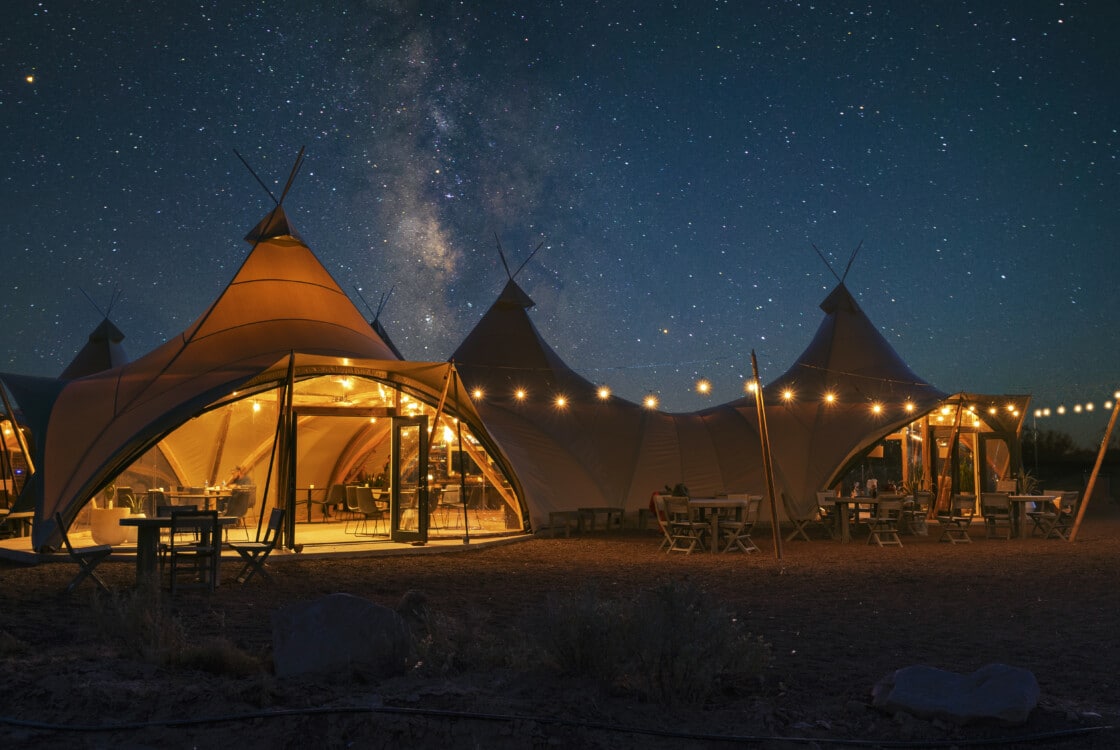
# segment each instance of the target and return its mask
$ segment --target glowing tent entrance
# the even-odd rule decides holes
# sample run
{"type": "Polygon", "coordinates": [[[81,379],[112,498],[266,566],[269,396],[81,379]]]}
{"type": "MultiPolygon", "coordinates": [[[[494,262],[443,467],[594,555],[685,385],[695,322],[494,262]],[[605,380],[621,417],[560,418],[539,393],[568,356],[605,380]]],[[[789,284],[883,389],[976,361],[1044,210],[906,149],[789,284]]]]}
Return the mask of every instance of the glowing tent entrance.
{"type": "MultiPolygon", "coordinates": [[[[243,516],[249,535],[278,503],[288,509],[282,543],[286,546],[387,541],[425,543],[428,539],[522,532],[526,516],[504,469],[480,438],[454,415],[454,403],[428,403],[406,388],[359,373],[362,368],[334,368],[332,374],[291,375],[291,389],[278,368],[213,404],[159,440],[115,479],[114,487],[128,486],[149,515],[165,504],[204,504],[224,510],[235,483],[250,486],[251,504],[243,516]]],[[[92,502],[102,506],[109,500],[104,492],[92,502]]]]}

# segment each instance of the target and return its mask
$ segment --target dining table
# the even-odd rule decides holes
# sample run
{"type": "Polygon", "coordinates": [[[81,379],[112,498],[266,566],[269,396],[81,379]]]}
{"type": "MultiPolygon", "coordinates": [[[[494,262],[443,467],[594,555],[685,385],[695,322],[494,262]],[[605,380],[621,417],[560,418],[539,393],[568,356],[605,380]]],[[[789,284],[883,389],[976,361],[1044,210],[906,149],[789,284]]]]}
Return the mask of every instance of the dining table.
{"type": "MultiPolygon", "coordinates": [[[[119,522],[122,527],[135,527],[137,531],[137,548],[136,567],[138,584],[158,583],[158,569],[159,543],[162,530],[171,528],[172,520],[171,516],[159,516],[149,517],[142,515],[129,515],[121,518],[119,522]]],[[[231,516],[218,516],[219,526],[226,527],[236,524],[238,519],[231,516]]]]}
{"type": "Polygon", "coordinates": [[[719,527],[720,519],[730,517],[740,521],[748,503],[747,499],[720,497],[704,498],[694,497],[688,500],[690,509],[709,522],[711,539],[709,550],[714,554],[719,551],[720,532],[719,527]]]}
{"type": "Polygon", "coordinates": [[[841,543],[849,543],[851,539],[851,524],[849,518],[849,510],[854,509],[858,519],[858,515],[862,509],[866,507],[870,515],[874,516],[878,503],[878,498],[863,496],[836,496],[828,499],[836,506],[835,517],[836,515],[837,533],[841,543]]]}
{"type": "Polygon", "coordinates": [[[170,491],[166,493],[174,505],[194,505],[200,509],[208,510],[221,509],[220,505],[216,506],[212,503],[219,503],[224,500],[228,500],[232,495],[232,491],[227,488],[213,488],[201,492],[175,491],[170,491]]]}
{"type": "Polygon", "coordinates": [[[1038,503],[1047,503],[1054,504],[1060,495],[1054,494],[1043,494],[1041,495],[1010,495],[1009,497],[1013,510],[1012,516],[1014,520],[1016,538],[1024,539],[1030,536],[1027,528],[1028,514],[1028,506],[1038,503]]]}

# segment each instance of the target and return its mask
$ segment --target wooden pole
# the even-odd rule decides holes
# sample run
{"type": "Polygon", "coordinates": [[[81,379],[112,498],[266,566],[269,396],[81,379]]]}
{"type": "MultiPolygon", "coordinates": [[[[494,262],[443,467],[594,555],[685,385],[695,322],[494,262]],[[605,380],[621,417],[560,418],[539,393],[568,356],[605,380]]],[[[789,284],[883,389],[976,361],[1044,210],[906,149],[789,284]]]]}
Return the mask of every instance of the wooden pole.
{"type": "Polygon", "coordinates": [[[767,486],[772,523],[772,533],[776,559],[782,559],[782,538],[778,516],[769,438],[765,410],[763,391],[760,379],[755,351],[751,351],[752,374],[754,379],[756,406],[758,413],[759,424],[763,458],[763,465],[767,486]]]}
{"type": "Polygon", "coordinates": [[[1113,429],[1117,420],[1118,413],[1120,413],[1120,396],[1115,401],[1115,405],[1100,446],[1095,464],[1087,484],[1084,495],[1079,506],[1077,515],[1072,529],[1068,538],[1068,542],[1074,542],[1084,517],[1086,510],[1095,487],[1096,481],[1106,453],[1113,429]]]}

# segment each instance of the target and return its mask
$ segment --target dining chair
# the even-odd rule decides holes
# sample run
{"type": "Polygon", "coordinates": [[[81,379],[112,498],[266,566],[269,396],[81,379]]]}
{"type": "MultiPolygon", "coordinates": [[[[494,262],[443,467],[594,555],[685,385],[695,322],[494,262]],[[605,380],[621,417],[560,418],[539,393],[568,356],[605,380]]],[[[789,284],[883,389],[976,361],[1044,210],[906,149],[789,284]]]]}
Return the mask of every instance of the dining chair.
{"type": "Polygon", "coordinates": [[[1027,513],[1035,525],[1032,529],[1032,536],[1036,528],[1040,531],[1044,539],[1057,538],[1068,540],[1078,508],[1079,492],[1062,492],[1053,503],[1047,503],[1040,509],[1027,513]]]}
{"type": "Polygon", "coordinates": [[[1007,493],[997,492],[982,492],[981,497],[981,514],[984,520],[986,531],[986,538],[1001,538],[1011,540],[1014,530],[1014,519],[1012,514],[1010,497],[1007,493]],[[1000,537],[1000,528],[1006,532],[1000,537]]]}
{"type": "Polygon", "coordinates": [[[275,547],[279,538],[279,532],[282,524],[284,512],[283,508],[273,508],[263,536],[255,541],[230,543],[230,548],[234,550],[244,562],[244,566],[236,578],[237,582],[243,584],[249,581],[255,574],[259,573],[263,580],[271,580],[269,573],[265,568],[265,563],[275,547]]]}
{"type": "Polygon", "coordinates": [[[56,513],[54,518],[65,548],[70,559],[78,565],[80,570],[76,576],[65,588],[65,593],[70,594],[85,578],[90,578],[102,592],[108,593],[109,589],[105,582],[95,571],[96,567],[108,557],[112,551],[111,545],[97,545],[81,547],[74,547],[68,537],[67,530],[60,513],[56,513]]]}
{"type": "Polygon", "coordinates": [[[909,532],[918,535],[925,535],[929,532],[927,522],[930,505],[932,501],[932,492],[923,490],[917,490],[912,493],[912,502],[908,507],[904,502],[903,515],[905,525],[909,532]]]}
{"type": "Polygon", "coordinates": [[[217,585],[221,539],[217,510],[188,510],[177,508],[171,512],[171,525],[170,542],[167,556],[170,570],[170,590],[173,597],[182,586],[200,587],[212,592],[217,585]],[[180,583],[180,578],[186,578],[186,583],[180,583]]]}
{"type": "Polygon", "coordinates": [[[874,543],[880,546],[903,546],[899,534],[899,524],[901,520],[903,504],[901,497],[887,495],[883,495],[878,498],[874,513],[869,520],[869,530],[868,544],[874,543]]]}
{"type": "Polygon", "coordinates": [[[942,527],[942,533],[938,540],[954,544],[961,543],[970,543],[971,541],[968,531],[974,517],[975,499],[972,495],[955,494],[951,497],[949,508],[938,513],[937,518],[939,523],[942,527]]]}
{"type": "Polygon", "coordinates": [[[826,490],[816,492],[818,515],[821,523],[826,529],[830,539],[834,540],[839,538],[838,528],[839,510],[835,502],[836,494],[835,490],[826,490]]]}
{"type": "Polygon", "coordinates": [[[652,501],[654,506],[654,512],[659,528],[662,532],[663,538],[658,551],[664,550],[669,551],[673,545],[673,541],[669,526],[666,505],[666,500],[667,496],[656,492],[652,497],[652,501]]]}
{"type": "MultiPolygon", "coordinates": [[[[249,538],[248,526],[245,522],[245,517],[249,510],[255,503],[255,486],[235,486],[232,490],[229,498],[226,502],[222,515],[237,519],[233,525],[243,530],[247,542],[249,538]]],[[[232,526],[226,525],[225,530],[225,536],[227,540],[232,526]]]]}
{"type": "Polygon", "coordinates": [[[749,536],[758,520],[762,501],[762,495],[745,495],[729,494],[727,499],[740,499],[745,501],[746,505],[740,511],[737,517],[721,518],[719,522],[719,531],[721,538],[721,553],[726,553],[736,549],[745,553],[761,551],[749,536]]]}
{"type": "Polygon", "coordinates": [[[355,531],[355,535],[376,535],[365,533],[370,521],[374,522],[375,530],[378,524],[384,525],[388,515],[388,511],[374,499],[371,488],[364,486],[359,486],[355,489],[359,512],[362,516],[361,524],[355,531]]]}
{"type": "Polygon", "coordinates": [[[706,522],[697,520],[687,498],[679,496],[668,496],[665,501],[666,513],[668,520],[670,541],[669,552],[678,551],[688,554],[698,547],[703,549],[705,545],[705,536],[710,528],[710,524],[706,522]]]}

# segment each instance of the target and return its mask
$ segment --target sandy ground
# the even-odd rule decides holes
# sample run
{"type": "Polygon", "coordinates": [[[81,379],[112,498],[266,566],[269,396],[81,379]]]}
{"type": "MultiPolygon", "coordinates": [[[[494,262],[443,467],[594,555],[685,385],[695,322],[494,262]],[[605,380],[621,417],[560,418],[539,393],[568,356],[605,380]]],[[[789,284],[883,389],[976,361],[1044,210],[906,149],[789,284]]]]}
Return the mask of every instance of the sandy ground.
{"type": "MultiPolygon", "coordinates": [[[[788,543],[777,560],[765,531],[754,536],[764,551],[752,555],[664,554],[655,531],[600,533],[432,555],[335,560],[291,559],[272,565],[273,581],[238,585],[228,580],[214,595],[189,594],[160,603],[192,642],[223,637],[264,665],[241,676],[151,662],[125,648],[88,583],[69,597],[60,593],[76,570],[71,564],[0,565],[0,742],[5,747],[213,747],[234,742],[241,748],[336,747],[716,747],[730,744],[725,738],[761,738],[753,747],[798,747],[806,744],[777,738],[815,738],[818,747],[836,740],[963,746],[1000,737],[1011,747],[1120,747],[1120,643],[1117,563],[1120,559],[1120,516],[1113,505],[1091,514],[1075,544],[1040,539],[988,541],[977,524],[970,545],[937,544],[936,537],[905,537],[902,549],[823,541],[788,543]],[[346,677],[279,680],[269,672],[270,613],[283,604],[343,591],[394,607],[407,590],[424,591],[433,610],[484,642],[515,643],[555,597],[591,584],[604,596],[626,597],[671,579],[694,581],[772,646],[773,662],[762,685],[724,691],[704,705],[665,707],[532,663],[419,673],[369,685],[346,677]],[[1042,687],[1041,703],[1024,727],[956,726],[882,714],[869,707],[869,691],[880,677],[917,663],[965,673],[993,661],[1030,669],[1042,687]]],[[[116,592],[129,597],[135,578],[131,564],[103,564],[104,577],[116,592]]]]}

